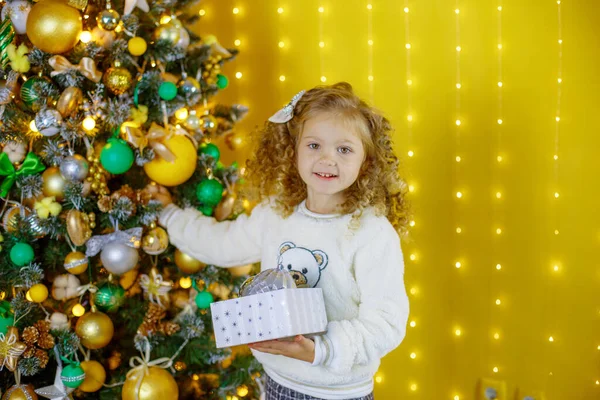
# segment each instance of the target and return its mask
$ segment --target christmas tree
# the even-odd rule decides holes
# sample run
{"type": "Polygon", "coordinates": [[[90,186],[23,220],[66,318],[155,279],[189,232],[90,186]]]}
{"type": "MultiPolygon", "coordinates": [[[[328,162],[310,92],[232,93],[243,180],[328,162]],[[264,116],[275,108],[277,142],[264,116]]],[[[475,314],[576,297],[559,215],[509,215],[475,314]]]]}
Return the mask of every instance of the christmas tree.
{"type": "Polygon", "coordinates": [[[248,111],[241,105],[218,105],[213,97],[229,83],[221,69],[224,63],[234,59],[238,51],[223,47],[214,36],[199,37],[187,29],[201,17],[193,11],[193,0],[127,0],[123,1],[54,0],[2,2],[0,37],[0,124],[0,188],[2,227],[0,262],[0,387],[4,399],[67,398],[98,399],[259,399],[261,369],[246,348],[216,349],[209,309],[211,301],[235,297],[243,281],[257,266],[250,265],[227,269],[201,263],[171,246],[166,231],[156,224],[163,206],[171,200],[181,207],[193,207],[220,221],[234,218],[250,210],[250,202],[237,192],[243,170],[236,164],[223,165],[214,139],[223,136],[233,150],[236,142],[234,126],[248,111]]]}

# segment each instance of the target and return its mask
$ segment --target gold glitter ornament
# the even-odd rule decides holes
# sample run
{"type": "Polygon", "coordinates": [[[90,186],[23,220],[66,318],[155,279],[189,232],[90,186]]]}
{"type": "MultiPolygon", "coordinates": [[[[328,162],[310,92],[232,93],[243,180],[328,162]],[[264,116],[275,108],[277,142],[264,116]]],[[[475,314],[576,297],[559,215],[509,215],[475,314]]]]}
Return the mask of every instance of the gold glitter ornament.
{"type": "Polygon", "coordinates": [[[131,86],[133,81],[131,73],[125,68],[121,67],[119,62],[115,62],[114,66],[109,68],[104,74],[103,82],[110,91],[114,94],[119,95],[125,93],[131,86]]]}
{"type": "Polygon", "coordinates": [[[75,330],[76,334],[80,337],[82,345],[89,349],[99,349],[105,347],[112,339],[114,332],[114,326],[110,318],[102,312],[97,311],[95,312],[89,312],[80,317],[76,325],[75,330]]]}
{"type": "Polygon", "coordinates": [[[88,267],[89,263],[87,258],[83,252],[75,251],[68,254],[65,259],[64,264],[65,269],[70,273],[75,275],[80,274],[86,271],[88,267]]]}
{"type": "Polygon", "coordinates": [[[171,45],[176,45],[180,38],[180,28],[170,23],[166,23],[168,24],[163,24],[158,27],[154,32],[154,38],[156,41],[163,40],[167,40],[171,45]]]}
{"type": "Polygon", "coordinates": [[[83,101],[83,94],[81,90],[77,87],[69,87],[64,90],[59,99],[57,103],[56,108],[63,117],[68,117],[72,115],[77,112],[79,107],[83,101]]]}

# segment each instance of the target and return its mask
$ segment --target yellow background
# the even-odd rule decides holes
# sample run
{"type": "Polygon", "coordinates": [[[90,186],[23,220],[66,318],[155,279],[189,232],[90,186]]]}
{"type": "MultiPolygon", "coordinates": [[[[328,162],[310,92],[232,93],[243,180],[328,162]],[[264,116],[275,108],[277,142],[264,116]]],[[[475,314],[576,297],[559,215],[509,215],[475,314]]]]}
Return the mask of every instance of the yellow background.
{"type": "MultiPolygon", "coordinates": [[[[402,173],[415,190],[411,193],[415,225],[403,246],[406,259],[406,285],[411,294],[411,321],[415,322],[402,345],[383,360],[375,390],[376,399],[478,399],[478,384],[483,377],[505,383],[508,400],[542,392],[548,400],[588,400],[600,398],[600,329],[598,244],[600,239],[599,186],[600,157],[598,53],[600,46],[600,14],[596,0],[562,0],[563,82],[559,84],[559,10],[556,0],[371,1],[343,0],[238,0],[206,0],[200,4],[206,14],[193,29],[200,34],[216,34],[223,45],[231,48],[239,38],[241,55],[224,68],[231,85],[219,97],[220,102],[245,104],[252,110],[237,130],[243,135],[266,119],[298,91],[318,85],[323,75],[329,84],[346,79],[360,94],[385,112],[396,126],[395,147],[403,162],[402,173]],[[462,46],[458,65],[456,45],[462,46]],[[462,88],[456,89],[458,70],[462,88]],[[563,93],[558,105],[559,85],[563,93]]],[[[223,147],[225,162],[245,160],[244,149],[234,155],[223,147]]]]}

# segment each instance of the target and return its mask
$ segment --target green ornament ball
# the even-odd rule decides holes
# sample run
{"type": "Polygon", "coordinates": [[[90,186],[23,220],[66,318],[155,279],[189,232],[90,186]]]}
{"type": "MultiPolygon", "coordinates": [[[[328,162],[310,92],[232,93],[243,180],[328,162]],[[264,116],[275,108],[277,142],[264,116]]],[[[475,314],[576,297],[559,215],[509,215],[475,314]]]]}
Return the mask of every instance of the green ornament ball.
{"type": "Polygon", "coordinates": [[[28,79],[21,85],[20,94],[21,99],[26,105],[30,107],[36,102],[42,99],[43,95],[42,91],[38,89],[39,84],[46,83],[52,83],[49,79],[45,77],[39,77],[35,76],[28,79]]]}
{"type": "Polygon", "coordinates": [[[69,364],[64,367],[61,374],[61,379],[65,386],[71,388],[75,388],[79,387],[85,378],[85,372],[78,362],[73,364],[69,364]]]}
{"type": "Polygon", "coordinates": [[[210,304],[214,302],[214,300],[213,296],[210,292],[206,291],[201,291],[196,295],[195,300],[197,306],[201,309],[206,309],[210,307],[210,304]]]}
{"type": "Polygon", "coordinates": [[[31,245],[23,242],[19,242],[13,246],[10,252],[10,258],[12,262],[18,266],[24,266],[30,263],[34,258],[34,251],[31,245]]]}
{"type": "Polygon", "coordinates": [[[199,206],[198,209],[203,215],[208,216],[212,216],[214,211],[214,207],[208,206],[199,206]]]}
{"type": "Polygon", "coordinates": [[[159,88],[159,94],[160,98],[166,101],[169,101],[175,98],[177,94],[177,87],[174,83],[170,82],[162,82],[159,88]]]}
{"type": "Polygon", "coordinates": [[[219,74],[217,76],[217,86],[221,89],[225,89],[228,85],[229,82],[227,77],[225,75],[219,74]]]}
{"type": "Polygon", "coordinates": [[[106,312],[116,312],[123,303],[125,299],[125,291],[123,287],[118,284],[107,282],[99,287],[95,295],[95,304],[97,308],[101,311],[106,312]]]}
{"type": "Polygon", "coordinates": [[[100,155],[100,162],[105,170],[112,174],[122,174],[129,170],[133,164],[134,160],[134,155],[132,150],[124,140],[116,138],[111,138],[103,148],[100,155]]]}
{"type": "Polygon", "coordinates": [[[196,194],[199,201],[205,206],[214,207],[218,205],[222,198],[224,188],[222,184],[218,181],[214,179],[203,179],[198,185],[196,190],[196,194]]]}
{"type": "Polygon", "coordinates": [[[9,302],[2,300],[0,303],[0,333],[6,335],[9,327],[14,325],[14,315],[11,310],[11,306],[9,302]]]}
{"type": "Polygon", "coordinates": [[[219,147],[212,143],[203,143],[200,147],[200,154],[205,154],[211,156],[217,163],[219,160],[220,156],[220,152],[219,147]]]}

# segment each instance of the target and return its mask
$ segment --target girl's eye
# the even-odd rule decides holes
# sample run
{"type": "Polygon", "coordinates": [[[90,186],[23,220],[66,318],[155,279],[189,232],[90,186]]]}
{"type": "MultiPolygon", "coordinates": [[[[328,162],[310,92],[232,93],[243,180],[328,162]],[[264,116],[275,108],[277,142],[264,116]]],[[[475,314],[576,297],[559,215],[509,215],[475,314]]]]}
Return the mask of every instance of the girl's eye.
{"type": "Polygon", "coordinates": [[[341,147],[337,150],[341,153],[344,154],[348,154],[352,152],[352,150],[348,147],[341,147]]]}
{"type": "Polygon", "coordinates": [[[315,143],[311,143],[307,146],[311,149],[317,149],[319,148],[319,144],[315,143]]]}

